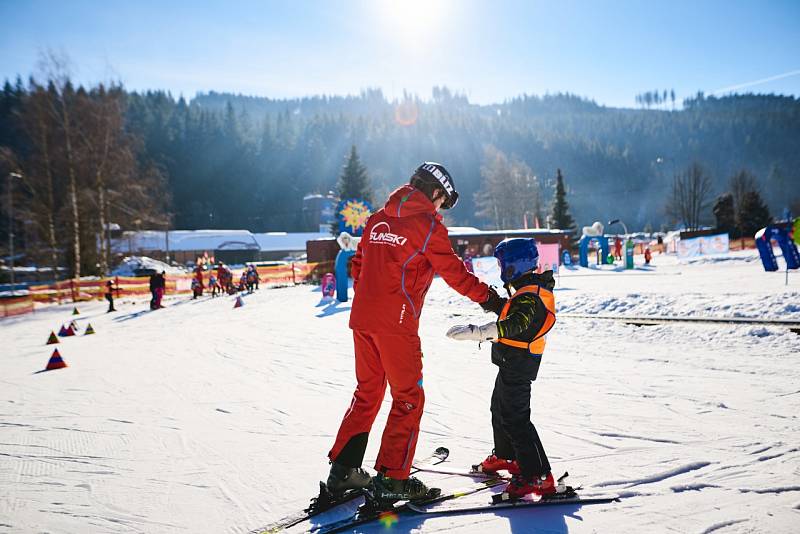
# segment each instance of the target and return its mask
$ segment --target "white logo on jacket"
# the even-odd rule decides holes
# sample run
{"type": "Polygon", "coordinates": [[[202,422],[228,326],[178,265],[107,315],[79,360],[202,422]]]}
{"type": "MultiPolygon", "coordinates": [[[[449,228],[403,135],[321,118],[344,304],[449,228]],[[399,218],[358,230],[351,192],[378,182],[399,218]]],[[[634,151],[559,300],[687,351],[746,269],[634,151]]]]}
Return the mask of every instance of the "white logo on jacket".
{"type": "Polygon", "coordinates": [[[391,228],[387,222],[380,222],[373,226],[370,232],[370,243],[387,244],[393,246],[403,245],[407,242],[407,238],[391,232],[391,228]]]}

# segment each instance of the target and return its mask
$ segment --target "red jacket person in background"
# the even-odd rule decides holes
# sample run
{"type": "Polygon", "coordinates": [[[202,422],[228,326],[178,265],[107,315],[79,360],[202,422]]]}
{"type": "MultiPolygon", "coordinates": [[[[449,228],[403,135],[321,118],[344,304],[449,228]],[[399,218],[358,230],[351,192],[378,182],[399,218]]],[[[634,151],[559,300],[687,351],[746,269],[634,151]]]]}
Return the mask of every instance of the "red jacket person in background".
{"type": "Polygon", "coordinates": [[[429,491],[422,482],[410,476],[424,403],[421,348],[418,326],[426,294],[436,272],[452,288],[487,309],[499,309],[501,302],[496,292],[467,271],[463,263],[454,252],[438,211],[454,207],[458,197],[452,178],[444,167],[437,163],[426,162],[417,168],[409,183],[392,192],[384,207],[369,217],[352,263],[355,296],[353,301],[349,326],[353,330],[357,387],[329,455],[332,465],[326,488],[335,495],[348,490],[373,485],[375,499],[387,502],[425,497],[429,491]],[[378,474],[373,481],[361,468],[369,433],[382,402],[388,382],[393,400],[375,466],[378,474]]]}

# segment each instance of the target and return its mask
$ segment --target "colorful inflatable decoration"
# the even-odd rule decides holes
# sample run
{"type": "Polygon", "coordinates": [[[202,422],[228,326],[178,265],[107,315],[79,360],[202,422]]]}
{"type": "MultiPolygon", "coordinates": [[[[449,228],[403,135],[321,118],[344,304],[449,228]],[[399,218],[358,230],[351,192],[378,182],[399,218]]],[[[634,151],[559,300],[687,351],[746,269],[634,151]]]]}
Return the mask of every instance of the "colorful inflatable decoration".
{"type": "Polygon", "coordinates": [[[604,227],[601,222],[597,221],[590,226],[584,226],[582,230],[582,237],[579,246],[579,265],[588,268],[588,249],[592,241],[596,241],[598,245],[599,262],[604,262],[609,254],[609,250],[608,239],[603,235],[604,227]]]}
{"type": "Polygon", "coordinates": [[[796,269],[800,268],[800,255],[796,244],[790,239],[789,234],[785,228],[775,225],[770,225],[756,232],[755,237],[756,243],[765,271],[778,271],[778,264],[772,246],[772,240],[776,241],[782,252],[786,265],[787,270],[796,269]]]}
{"type": "Polygon", "coordinates": [[[609,254],[608,240],[605,236],[599,235],[601,236],[582,236],[579,247],[579,264],[583,267],[588,267],[588,251],[590,243],[594,241],[598,243],[600,256],[602,258],[607,258],[609,254]]]}
{"type": "Polygon", "coordinates": [[[336,278],[333,273],[328,273],[324,274],[321,280],[321,290],[323,297],[328,298],[333,298],[335,294],[336,288],[336,278]]]}
{"type": "MultiPolygon", "coordinates": [[[[344,231],[337,238],[337,242],[341,249],[337,255],[335,261],[335,273],[336,295],[337,300],[341,302],[348,302],[348,290],[349,286],[348,275],[348,263],[357,249],[358,244],[361,238],[354,236],[344,231]]],[[[362,227],[359,231],[364,231],[362,227]]]]}

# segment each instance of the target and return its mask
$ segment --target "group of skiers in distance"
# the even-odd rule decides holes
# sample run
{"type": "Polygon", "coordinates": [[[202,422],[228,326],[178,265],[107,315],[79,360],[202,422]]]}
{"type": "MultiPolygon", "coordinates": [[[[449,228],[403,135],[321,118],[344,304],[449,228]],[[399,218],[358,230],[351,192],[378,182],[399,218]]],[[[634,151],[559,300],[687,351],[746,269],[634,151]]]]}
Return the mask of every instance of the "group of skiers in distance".
{"type": "MultiPolygon", "coordinates": [[[[220,261],[215,268],[209,267],[208,289],[213,297],[224,294],[233,295],[239,292],[245,292],[252,293],[259,288],[260,278],[255,266],[250,264],[246,266],[239,278],[235,284],[233,274],[231,270],[220,261]]],[[[202,296],[205,289],[204,278],[205,266],[198,264],[193,271],[195,275],[192,281],[192,287],[193,299],[202,296]]]]}

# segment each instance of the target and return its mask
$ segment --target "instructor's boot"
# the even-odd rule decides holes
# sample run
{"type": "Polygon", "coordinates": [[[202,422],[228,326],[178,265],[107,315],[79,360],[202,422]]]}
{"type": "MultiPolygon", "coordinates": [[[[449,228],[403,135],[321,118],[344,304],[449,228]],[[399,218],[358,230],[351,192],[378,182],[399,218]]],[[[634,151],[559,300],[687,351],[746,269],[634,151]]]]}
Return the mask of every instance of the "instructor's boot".
{"type": "Polygon", "coordinates": [[[438,488],[429,488],[421,481],[413,476],[406,479],[395,479],[380,473],[373,479],[374,489],[374,499],[380,502],[389,503],[404,500],[419,500],[438,496],[442,491],[438,488]]]}
{"type": "Polygon", "coordinates": [[[332,462],[330,472],[326,484],[327,489],[334,495],[340,495],[346,491],[352,489],[364,489],[371,486],[372,479],[368,473],[361,468],[352,468],[336,462],[332,462]]]}

